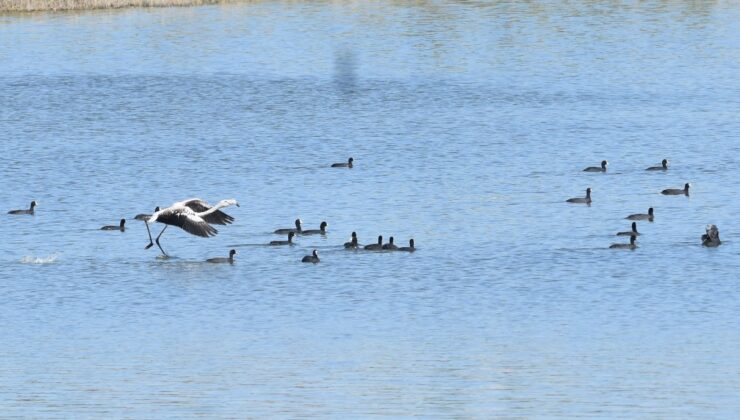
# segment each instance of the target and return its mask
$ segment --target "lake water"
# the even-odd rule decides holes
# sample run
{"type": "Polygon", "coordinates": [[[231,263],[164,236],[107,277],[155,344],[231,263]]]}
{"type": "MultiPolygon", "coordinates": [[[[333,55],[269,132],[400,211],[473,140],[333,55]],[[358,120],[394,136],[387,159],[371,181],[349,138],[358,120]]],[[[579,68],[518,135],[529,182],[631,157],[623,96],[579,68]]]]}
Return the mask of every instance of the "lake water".
{"type": "Polygon", "coordinates": [[[0,297],[0,411],[3,417],[146,418],[345,417],[587,417],[730,418],[740,412],[740,241],[738,185],[740,180],[740,6],[735,2],[278,2],[267,1],[210,7],[0,15],[0,204],[0,297]],[[241,206],[226,209],[237,221],[205,240],[169,227],[161,242],[172,258],[161,259],[134,215],[190,197],[239,199],[241,206]],[[391,235],[402,245],[415,238],[417,253],[347,252],[341,247],[354,230],[363,245],[391,235]],[[266,247],[275,228],[290,227],[297,216],[308,229],[329,222],[327,236],[299,237],[292,248],[266,247]],[[629,241],[613,234],[630,228],[626,215],[655,207],[655,222],[639,222],[638,250],[608,250],[610,243],[629,241]],[[718,225],[724,244],[717,249],[702,248],[699,241],[707,223],[718,225]],[[205,264],[206,257],[225,256],[232,247],[238,252],[234,266],[205,264]],[[593,187],[593,206],[565,204],[566,198],[582,196],[586,187],[593,187]],[[37,199],[36,216],[9,216],[4,211],[23,207],[37,199]],[[691,196],[661,196],[661,189],[681,187],[692,181],[691,196]],[[127,217],[125,233],[97,230],[127,217]],[[320,251],[320,265],[299,263],[314,247],[320,251]],[[643,171],[665,158],[671,160],[668,172],[643,171]],[[353,170],[327,168],[351,156],[356,160],[353,170]],[[608,173],[581,172],[607,158],[608,173]]]}

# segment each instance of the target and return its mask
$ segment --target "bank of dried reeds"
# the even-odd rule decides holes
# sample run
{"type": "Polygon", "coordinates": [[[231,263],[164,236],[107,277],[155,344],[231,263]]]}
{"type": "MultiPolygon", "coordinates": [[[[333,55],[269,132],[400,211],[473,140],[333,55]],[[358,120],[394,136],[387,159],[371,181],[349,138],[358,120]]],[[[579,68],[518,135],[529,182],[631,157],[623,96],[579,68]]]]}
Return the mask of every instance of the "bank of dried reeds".
{"type": "Polygon", "coordinates": [[[81,10],[135,7],[160,7],[183,6],[191,6],[233,2],[238,0],[0,0],[0,12],[6,12],[10,11],[19,12],[44,11],[81,10]]]}

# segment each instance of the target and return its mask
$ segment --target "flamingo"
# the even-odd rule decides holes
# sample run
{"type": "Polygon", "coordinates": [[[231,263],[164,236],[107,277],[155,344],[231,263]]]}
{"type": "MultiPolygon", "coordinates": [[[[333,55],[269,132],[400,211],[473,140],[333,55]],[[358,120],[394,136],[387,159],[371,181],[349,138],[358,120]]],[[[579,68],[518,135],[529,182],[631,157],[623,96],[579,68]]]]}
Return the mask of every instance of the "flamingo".
{"type": "Polygon", "coordinates": [[[162,209],[158,209],[145,221],[150,240],[150,243],[144,248],[147,249],[154,245],[148,225],[150,223],[159,222],[165,224],[165,226],[155,240],[157,245],[165,256],[167,256],[158,241],[166,229],[168,225],[178,226],[187,232],[194,235],[204,237],[215,236],[218,232],[211,224],[227,225],[233,222],[234,218],[220,211],[221,208],[227,207],[233,205],[239,206],[238,202],[234,199],[227,199],[219,201],[214,207],[206,202],[198,198],[194,198],[174,203],[170,207],[162,209]]]}

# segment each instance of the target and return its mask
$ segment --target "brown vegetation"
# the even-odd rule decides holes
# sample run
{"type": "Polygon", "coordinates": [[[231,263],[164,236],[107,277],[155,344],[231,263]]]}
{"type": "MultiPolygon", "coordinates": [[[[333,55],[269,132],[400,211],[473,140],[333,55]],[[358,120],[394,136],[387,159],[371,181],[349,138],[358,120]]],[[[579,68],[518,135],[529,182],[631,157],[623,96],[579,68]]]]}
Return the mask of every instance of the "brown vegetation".
{"type": "Polygon", "coordinates": [[[133,7],[155,7],[188,6],[203,5],[232,2],[237,0],[0,0],[0,12],[7,11],[23,11],[21,12],[52,10],[58,11],[63,10],[80,10],[133,7]]]}

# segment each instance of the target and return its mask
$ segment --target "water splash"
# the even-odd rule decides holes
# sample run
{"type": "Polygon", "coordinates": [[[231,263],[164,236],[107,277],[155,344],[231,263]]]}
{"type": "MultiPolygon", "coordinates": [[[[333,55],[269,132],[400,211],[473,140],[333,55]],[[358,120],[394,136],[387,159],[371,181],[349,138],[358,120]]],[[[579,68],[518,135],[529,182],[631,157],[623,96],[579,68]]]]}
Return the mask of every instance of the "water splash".
{"type": "Polygon", "coordinates": [[[51,264],[56,262],[59,256],[57,252],[46,257],[42,257],[24,256],[20,261],[21,263],[26,264],[51,264]]]}

